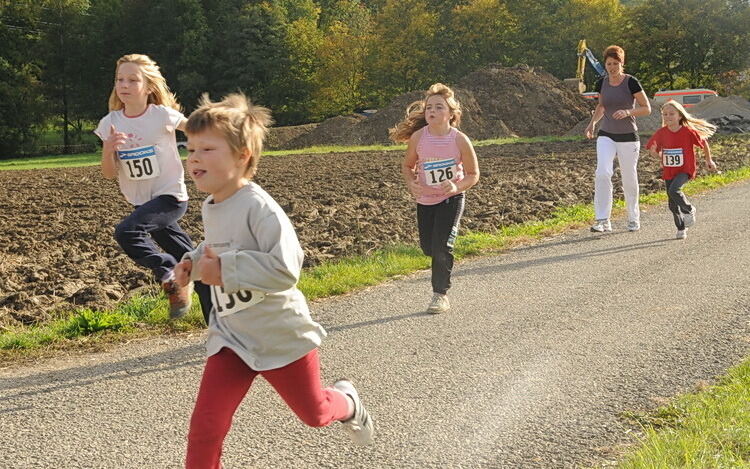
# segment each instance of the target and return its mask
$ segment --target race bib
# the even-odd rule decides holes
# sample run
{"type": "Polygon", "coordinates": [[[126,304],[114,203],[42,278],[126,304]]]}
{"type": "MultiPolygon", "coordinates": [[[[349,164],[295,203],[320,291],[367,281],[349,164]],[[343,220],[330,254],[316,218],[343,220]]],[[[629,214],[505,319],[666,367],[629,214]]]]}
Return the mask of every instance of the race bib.
{"type": "Polygon", "coordinates": [[[159,169],[155,146],[151,145],[125,150],[118,150],[118,154],[122,168],[129,180],[146,180],[159,176],[159,169]]]}
{"type": "Polygon", "coordinates": [[[676,148],[674,149],[664,149],[662,153],[663,155],[663,167],[679,167],[683,166],[684,159],[683,152],[683,148],[676,148]]]}
{"type": "Polygon", "coordinates": [[[262,301],[266,295],[262,292],[254,290],[241,290],[232,294],[225,294],[224,287],[212,285],[211,288],[213,305],[216,309],[217,315],[223,317],[245,309],[262,301]]]}
{"type": "Polygon", "coordinates": [[[452,158],[449,159],[424,162],[423,164],[423,168],[427,185],[432,186],[437,186],[447,180],[451,180],[456,175],[457,167],[455,160],[452,158]]]}

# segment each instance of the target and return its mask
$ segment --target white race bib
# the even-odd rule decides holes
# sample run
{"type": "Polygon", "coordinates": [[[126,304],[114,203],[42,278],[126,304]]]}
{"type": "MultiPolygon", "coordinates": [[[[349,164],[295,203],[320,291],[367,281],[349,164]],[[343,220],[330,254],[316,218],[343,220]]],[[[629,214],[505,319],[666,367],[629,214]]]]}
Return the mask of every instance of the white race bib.
{"type": "Polygon", "coordinates": [[[428,161],[423,163],[423,168],[425,176],[426,184],[430,186],[438,186],[444,181],[453,179],[457,172],[457,166],[454,158],[444,159],[445,160],[428,161]]]}
{"type": "Polygon", "coordinates": [[[662,151],[663,157],[663,167],[679,167],[683,166],[684,161],[683,150],[682,148],[675,148],[673,149],[665,149],[662,151]]]}
{"type": "Polygon", "coordinates": [[[212,285],[211,288],[213,305],[216,309],[217,315],[221,317],[236,313],[260,302],[265,298],[266,294],[262,292],[254,290],[241,290],[232,294],[226,294],[223,287],[212,285]]]}
{"type": "Polygon", "coordinates": [[[146,180],[159,176],[159,167],[156,155],[156,147],[152,145],[123,150],[118,150],[118,154],[122,168],[128,178],[132,180],[146,180]]]}

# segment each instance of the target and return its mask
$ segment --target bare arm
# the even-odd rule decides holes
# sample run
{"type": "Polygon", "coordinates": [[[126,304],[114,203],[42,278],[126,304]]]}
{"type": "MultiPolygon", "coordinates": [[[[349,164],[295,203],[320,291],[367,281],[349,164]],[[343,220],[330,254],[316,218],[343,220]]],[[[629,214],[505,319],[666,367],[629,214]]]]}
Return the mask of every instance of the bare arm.
{"type": "Polygon", "coordinates": [[[650,103],[644,91],[639,91],[633,95],[636,101],[635,109],[619,110],[613,113],[613,118],[618,119],[626,118],[631,116],[638,117],[646,116],[651,114],[651,108],[650,103]]]}
{"type": "Polygon", "coordinates": [[[462,180],[455,184],[456,188],[456,193],[464,192],[478,183],[480,175],[476,153],[471,142],[463,133],[459,133],[457,137],[457,144],[461,153],[465,176],[462,180]]]}
{"type": "Polygon", "coordinates": [[[117,156],[117,150],[119,146],[125,143],[126,139],[126,134],[116,131],[116,130],[113,124],[110,128],[110,135],[103,142],[101,168],[103,176],[107,179],[113,179],[117,177],[118,167],[119,162],[117,156]]]}
{"type": "Polygon", "coordinates": [[[712,156],[709,143],[706,140],[703,150],[707,167],[711,170],[717,170],[717,167],[715,163],[712,159],[712,156]]]}
{"type": "Polygon", "coordinates": [[[589,124],[585,130],[584,135],[589,139],[593,138],[594,130],[596,123],[603,117],[604,113],[604,107],[601,103],[597,103],[597,105],[592,115],[592,118],[589,124]]]}
{"type": "Polygon", "coordinates": [[[407,187],[414,196],[418,196],[420,189],[417,179],[416,171],[416,167],[418,156],[416,150],[419,137],[416,135],[420,132],[415,132],[409,139],[405,156],[401,168],[402,176],[407,186],[407,187]]]}

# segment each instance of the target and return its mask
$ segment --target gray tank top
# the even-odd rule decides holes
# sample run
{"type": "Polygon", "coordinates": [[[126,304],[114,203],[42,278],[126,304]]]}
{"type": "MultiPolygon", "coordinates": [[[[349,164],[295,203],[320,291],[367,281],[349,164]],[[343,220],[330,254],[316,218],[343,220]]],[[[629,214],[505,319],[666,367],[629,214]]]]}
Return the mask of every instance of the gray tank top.
{"type": "Polygon", "coordinates": [[[637,132],[636,119],[632,116],[617,120],[612,117],[613,113],[619,110],[631,110],[635,108],[635,99],[629,83],[631,79],[631,75],[627,75],[618,86],[613,86],[609,84],[609,79],[605,77],[602,81],[599,102],[604,106],[604,114],[600,126],[600,130],[613,134],[632,134],[637,132]]]}

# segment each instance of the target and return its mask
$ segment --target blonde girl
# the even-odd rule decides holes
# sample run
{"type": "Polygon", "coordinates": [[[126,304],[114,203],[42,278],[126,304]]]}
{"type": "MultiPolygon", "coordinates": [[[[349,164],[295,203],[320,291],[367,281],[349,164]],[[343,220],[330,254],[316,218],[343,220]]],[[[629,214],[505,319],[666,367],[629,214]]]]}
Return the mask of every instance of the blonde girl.
{"type": "Polygon", "coordinates": [[[269,110],[252,105],[242,94],[233,94],[216,103],[206,98],[188,120],[188,172],[199,190],[210,194],[203,204],[204,240],[195,250],[186,254],[175,270],[179,286],[200,279],[211,287],[215,299],[206,344],[208,356],[190,424],[186,462],[187,469],[217,469],[221,467],[222,446],[236,410],[257,377],[262,375],[303,422],[310,426],[322,427],[339,420],[356,444],[367,444],[372,440],[374,425],[351,382],[341,379],[326,389],[321,386],[318,348],[326,332],[312,319],[304,295],[296,286],[303,263],[303,253],[290,220],[272,197],[253,181],[270,118],[269,110]]]}
{"type": "MultiPolygon", "coordinates": [[[[103,142],[101,169],[105,178],[118,180],[121,193],[135,209],[115,227],[115,238],[127,255],[139,265],[150,270],[169,298],[170,317],[176,318],[185,314],[190,306],[191,288],[178,288],[174,282],[173,269],[184,253],[193,249],[192,241],[177,222],[187,210],[188,196],[184,181],[184,169],[176,146],[175,129],[183,130],[186,120],[174,95],[169,89],[156,63],[146,55],[130,54],[122,57],[116,62],[115,81],[109,100],[109,113],[102,119],[94,132],[103,142]]],[[[211,309],[210,290],[204,285],[196,283],[195,288],[199,295],[205,317],[211,309]]]]}
{"type": "Polygon", "coordinates": [[[669,203],[669,208],[672,213],[677,230],[676,238],[684,240],[687,236],[687,229],[696,222],[696,207],[690,203],[682,191],[682,187],[687,181],[695,178],[697,170],[697,164],[694,147],[699,147],[703,150],[707,167],[711,170],[716,170],[716,165],[712,159],[710,148],[706,139],[712,136],[716,129],[714,125],[690,115],[679,102],[671,100],[663,105],[661,109],[663,127],[658,130],[648,142],[646,146],[652,156],[659,157],[662,165],[662,175],[666,186],[669,203]]]}
{"type": "Polygon", "coordinates": [[[402,174],[409,190],[417,201],[417,220],[421,250],[432,259],[432,282],[433,296],[426,310],[431,313],[446,312],[451,307],[446,293],[451,285],[451,274],[454,262],[453,249],[464,207],[464,192],[476,184],[480,178],[476,154],[468,137],[458,129],[461,118],[461,108],[450,87],[436,82],[425,93],[425,98],[408,105],[405,119],[390,130],[390,138],[396,142],[408,142],[405,157],[402,164],[402,174]]]}

